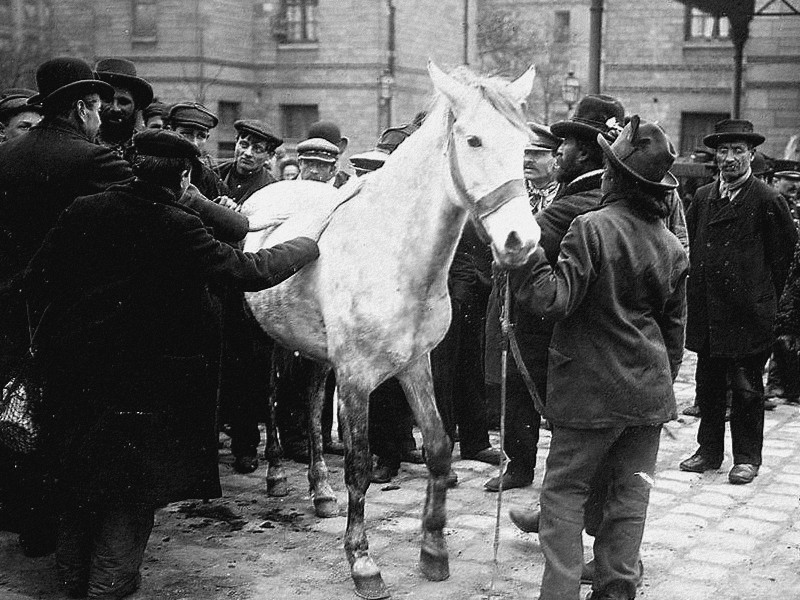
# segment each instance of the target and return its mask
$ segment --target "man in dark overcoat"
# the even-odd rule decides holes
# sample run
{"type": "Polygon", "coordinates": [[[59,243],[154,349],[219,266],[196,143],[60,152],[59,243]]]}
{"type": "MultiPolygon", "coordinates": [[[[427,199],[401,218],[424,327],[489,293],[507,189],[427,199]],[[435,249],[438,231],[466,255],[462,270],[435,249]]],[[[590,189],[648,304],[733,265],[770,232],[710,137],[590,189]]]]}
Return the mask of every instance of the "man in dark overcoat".
{"type": "MultiPolygon", "coordinates": [[[[534,215],[542,231],[540,244],[552,266],[557,260],[561,241],[575,217],[596,207],[600,201],[600,178],[603,171],[603,153],[597,141],[597,135],[609,135],[611,122],[621,126],[624,119],[624,108],[616,98],[603,95],[587,95],[578,103],[574,115],[568,120],[555,123],[549,128],[553,135],[563,139],[556,152],[555,177],[561,187],[548,207],[534,215]]],[[[541,419],[540,414],[541,407],[535,406],[517,368],[509,360],[510,367],[507,383],[508,395],[506,413],[507,430],[505,448],[510,460],[503,482],[504,489],[530,486],[533,480],[541,419]]],[[[512,312],[522,357],[533,378],[542,401],[546,403],[547,385],[547,355],[553,326],[521,306],[512,297],[512,312]]],[[[490,491],[499,490],[500,478],[494,477],[485,483],[485,488],[490,491]]]]}
{"type": "Polygon", "coordinates": [[[214,239],[197,214],[177,202],[200,155],[196,147],[173,131],[148,130],[134,136],[134,180],[99,194],[77,199],[62,215],[31,262],[25,275],[25,288],[36,315],[40,316],[36,355],[46,382],[42,410],[42,444],[56,470],[61,510],[56,564],[71,597],[114,599],[130,594],[140,585],[139,570],[157,506],[186,498],[211,498],[221,496],[217,467],[216,399],[208,380],[217,374],[209,369],[206,317],[207,283],[214,282],[253,291],[276,285],[319,255],[315,241],[304,236],[254,253],[245,253],[214,239]]]}
{"type": "Polygon", "coordinates": [[[684,337],[685,289],[689,261],[678,239],[662,224],[668,212],[666,193],[678,185],[669,171],[676,154],[663,129],[634,117],[611,146],[600,133],[597,138],[608,159],[603,177],[601,205],[574,219],[561,244],[558,262],[552,267],[543,247],[536,250],[528,265],[510,272],[510,285],[517,303],[531,313],[555,322],[549,353],[547,401],[542,408],[553,430],[541,496],[540,543],[545,560],[540,599],[579,600],[583,556],[584,509],[599,471],[608,468],[609,484],[603,510],[604,518],[594,540],[595,570],[592,597],[597,600],[628,600],[634,597],[639,574],[638,561],[662,424],[676,417],[673,382],[681,363],[684,337]]]}
{"type": "Polygon", "coordinates": [[[691,275],[687,290],[688,300],[687,349],[697,352],[696,393],[701,415],[697,439],[699,447],[694,455],[680,463],[681,470],[695,472],[718,469],[724,458],[726,394],[730,380],[732,399],[730,422],[734,465],[729,473],[729,482],[737,484],[750,483],[758,473],[762,460],[764,413],[762,371],[774,343],[773,328],[777,304],[785,283],[797,236],[788,208],[778,192],[754,176],[751,167],[754,149],[766,139],[754,131],[750,121],[729,119],[717,122],[714,133],[704,137],[704,143],[715,150],[715,158],[720,174],[719,180],[699,188],[687,213],[687,222],[690,244],[691,275]]]}
{"type": "MultiPolygon", "coordinates": [[[[20,287],[23,270],[62,211],[78,196],[101,192],[112,184],[130,179],[132,175],[129,165],[110,150],[93,142],[100,125],[101,100],[109,100],[113,95],[113,87],[96,79],[90,66],[82,60],[70,58],[56,58],[41,64],[36,73],[38,92],[27,101],[45,114],[43,120],[24,135],[0,144],[0,288],[0,378],[5,382],[30,343],[28,318],[20,287]]],[[[43,466],[37,454],[16,458],[25,481],[15,486],[16,497],[25,503],[16,518],[20,531],[20,541],[26,554],[37,555],[52,551],[54,526],[47,513],[46,493],[40,482],[43,466]]]]}
{"type": "Polygon", "coordinates": [[[234,126],[236,133],[236,142],[233,159],[220,164],[219,169],[220,177],[226,185],[229,191],[229,195],[239,207],[254,193],[260,189],[276,181],[271,171],[272,163],[277,148],[283,144],[283,140],[270,131],[269,127],[262,121],[254,119],[244,119],[235,121],[234,126]]]}

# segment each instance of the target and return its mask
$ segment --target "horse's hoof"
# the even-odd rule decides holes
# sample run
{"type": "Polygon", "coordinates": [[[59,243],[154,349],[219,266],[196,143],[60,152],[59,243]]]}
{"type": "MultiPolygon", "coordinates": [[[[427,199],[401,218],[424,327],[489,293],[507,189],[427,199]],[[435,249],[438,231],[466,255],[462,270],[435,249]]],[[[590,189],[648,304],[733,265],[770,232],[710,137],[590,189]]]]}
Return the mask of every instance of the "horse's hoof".
{"type": "Polygon", "coordinates": [[[442,581],[448,579],[450,575],[449,570],[449,561],[447,553],[434,553],[423,548],[420,553],[420,568],[424,576],[430,581],[442,581]]]}
{"type": "Polygon", "coordinates": [[[319,498],[314,498],[315,513],[317,517],[324,518],[331,518],[339,515],[339,508],[337,499],[334,497],[323,497],[319,498]]]}
{"type": "Polygon", "coordinates": [[[283,497],[289,495],[289,486],[286,478],[271,478],[267,477],[267,488],[268,496],[273,497],[283,497]]]}
{"type": "Polygon", "coordinates": [[[380,572],[375,564],[369,557],[365,557],[356,561],[352,568],[352,576],[354,581],[356,594],[360,597],[370,600],[378,600],[391,597],[382,579],[380,572]]]}

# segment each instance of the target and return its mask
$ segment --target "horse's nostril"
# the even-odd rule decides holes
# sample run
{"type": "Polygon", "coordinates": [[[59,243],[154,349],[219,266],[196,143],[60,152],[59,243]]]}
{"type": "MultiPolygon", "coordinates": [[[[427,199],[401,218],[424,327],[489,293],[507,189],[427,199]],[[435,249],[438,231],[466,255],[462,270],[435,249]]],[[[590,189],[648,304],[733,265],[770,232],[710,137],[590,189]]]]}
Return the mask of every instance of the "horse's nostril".
{"type": "Polygon", "coordinates": [[[516,231],[511,231],[508,235],[505,244],[505,250],[510,253],[517,252],[521,250],[523,245],[522,241],[520,237],[516,231]]]}

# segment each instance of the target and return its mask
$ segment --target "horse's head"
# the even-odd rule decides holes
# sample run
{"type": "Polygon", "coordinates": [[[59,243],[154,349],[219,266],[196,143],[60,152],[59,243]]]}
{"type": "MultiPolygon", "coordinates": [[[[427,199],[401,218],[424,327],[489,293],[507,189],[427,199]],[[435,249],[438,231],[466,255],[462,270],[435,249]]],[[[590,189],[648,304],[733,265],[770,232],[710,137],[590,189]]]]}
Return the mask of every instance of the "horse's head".
{"type": "Polygon", "coordinates": [[[531,136],[525,121],[522,106],[530,92],[535,74],[533,67],[518,79],[510,83],[494,78],[479,78],[464,70],[451,77],[430,62],[428,68],[436,90],[448,100],[452,125],[446,149],[456,199],[465,206],[476,223],[478,229],[490,242],[495,259],[502,267],[513,268],[522,265],[528,258],[539,241],[540,230],[532,214],[523,180],[523,151],[531,136]]]}

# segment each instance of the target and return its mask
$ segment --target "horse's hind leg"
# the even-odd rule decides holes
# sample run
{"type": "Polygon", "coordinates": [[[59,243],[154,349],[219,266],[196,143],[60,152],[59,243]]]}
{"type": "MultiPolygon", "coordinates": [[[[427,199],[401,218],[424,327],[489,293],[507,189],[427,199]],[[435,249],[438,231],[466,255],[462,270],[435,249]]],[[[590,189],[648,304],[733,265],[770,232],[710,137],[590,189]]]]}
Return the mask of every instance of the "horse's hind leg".
{"type": "Polygon", "coordinates": [[[407,366],[397,377],[400,381],[417,423],[421,430],[429,473],[426,500],[423,515],[423,537],[420,555],[420,567],[426,578],[435,582],[449,578],[449,566],[447,546],[443,534],[443,528],[446,522],[446,507],[447,476],[450,470],[451,452],[450,443],[435,404],[429,356],[426,354],[407,366]]]}
{"type": "Polygon", "coordinates": [[[329,483],[329,475],[323,455],[323,440],[321,428],[322,412],[325,399],[325,383],[330,370],[328,366],[313,362],[308,392],[309,414],[308,434],[310,438],[310,461],[308,473],[309,491],[318,517],[325,518],[337,516],[339,512],[337,498],[329,483]]]}
{"type": "Polygon", "coordinates": [[[348,490],[348,518],[344,545],[357,595],[363,598],[374,599],[388,598],[389,594],[383,580],[379,569],[370,556],[364,520],[365,495],[369,485],[372,468],[372,460],[368,439],[368,408],[369,390],[360,389],[352,383],[353,377],[337,370],[337,387],[338,391],[345,446],[345,480],[348,490]]]}
{"type": "Polygon", "coordinates": [[[279,497],[288,495],[289,491],[285,470],[282,465],[283,452],[278,438],[276,408],[276,403],[278,380],[278,369],[283,368],[280,363],[283,351],[276,343],[271,354],[270,367],[270,389],[268,399],[268,419],[266,425],[266,438],[265,457],[268,462],[267,476],[266,480],[268,496],[279,497]]]}

